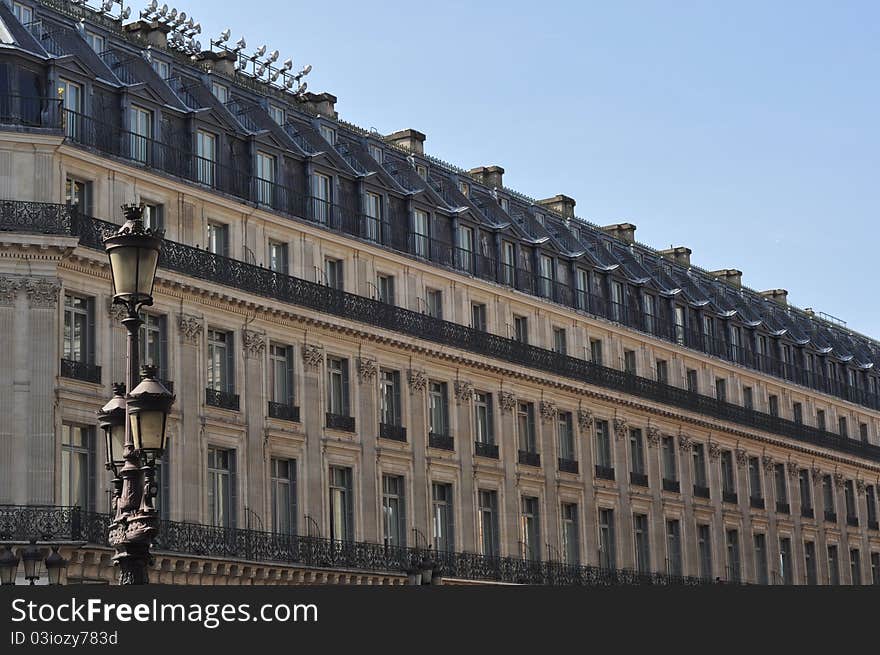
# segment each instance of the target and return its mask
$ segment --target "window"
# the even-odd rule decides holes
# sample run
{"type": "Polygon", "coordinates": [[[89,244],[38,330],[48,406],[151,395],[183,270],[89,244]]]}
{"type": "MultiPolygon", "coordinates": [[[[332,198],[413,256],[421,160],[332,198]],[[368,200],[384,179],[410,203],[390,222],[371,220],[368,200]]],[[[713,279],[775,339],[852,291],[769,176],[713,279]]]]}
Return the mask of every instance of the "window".
{"type": "Polygon", "coordinates": [[[613,463],[611,447],[609,424],[607,420],[596,420],[596,466],[608,469],[613,469],[613,463]]]}
{"type": "Polygon", "coordinates": [[[472,303],[471,308],[471,326],[473,329],[485,332],[487,330],[486,307],[485,303],[472,303]]]}
{"type": "Polygon", "coordinates": [[[473,271],[473,267],[474,261],[473,257],[474,249],[474,233],[472,228],[464,226],[460,226],[458,230],[458,264],[460,268],[466,271],[473,271]]]}
{"type": "Polygon", "coordinates": [[[314,173],[311,181],[312,205],[313,219],[317,222],[324,224],[328,224],[331,214],[332,192],[332,182],[330,176],[320,173],[314,173]]]}
{"type": "Polygon", "coordinates": [[[322,123],[319,127],[319,131],[322,137],[331,145],[335,145],[336,139],[336,131],[331,127],[322,123]]]}
{"type": "Polygon", "coordinates": [[[872,552],[870,556],[871,564],[872,585],[880,585],[880,553],[872,552]]]}
{"type": "Polygon", "coordinates": [[[12,4],[14,14],[20,23],[25,26],[34,21],[34,16],[33,9],[26,5],[14,1],[12,4]]]}
{"type": "Polygon", "coordinates": [[[789,585],[793,584],[793,568],[792,561],[791,540],[787,537],[780,538],[780,565],[782,584],[789,585]]]}
{"type": "Polygon", "coordinates": [[[624,369],[626,373],[633,375],[637,375],[636,364],[636,355],[635,351],[631,350],[624,350],[624,369]]]}
{"type": "Polygon", "coordinates": [[[631,472],[638,475],[645,475],[644,444],[643,437],[641,429],[630,429],[629,434],[631,462],[631,472]]]}
{"type": "Polygon", "coordinates": [[[413,214],[413,254],[417,256],[427,258],[430,252],[430,232],[429,217],[428,213],[422,210],[416,209],[413,214]]]}
{"type": "Polygon", "coordinates": [[[571,565],[578,565],[580,561],[578,518],[578,509],[576,504],[570,503],[561,503],[561,510],[562,532],[562,553],[566,564],[571,565]]]}
{"type": "Polygon", "coordinates": [[[698,551],[700,570],[700,576],[707,580],[712,580],[712,574],[711,538],[709,525],[703,524],[698,524],[697,529],[697,535],[698,551]]]}
{"type": "Polygon", "coordinates": [[[623,300],[624,293],[623,284],[616,281],[612,281],[611,286],[611,320],[617,321],[619,322],[623,320],[623,311],[624,307],[623,300]]]}
{"type": "Polygon", "coordinates": [[[707,490],[706,464],[705,457],[705,449],[703,444],[694,444],[692,448],[694,477],[694,485],[707,490]]]}
{"type": "Polygon", "coordinates": [[[485,556],[490,556],[494,557],[500,555],[500,548],[498,522],[498,504],[496,491],[478,490],[479,536],[480,553],[485,556]]]}
{"type": "Polygon", "coordinates": [[[675,576],[682,576],[682,569],[681,531],[679,520],[669,518],[666,523],[667,559],[667,574],[675,576]]]}
{"type": "Polygon", "coordinates": [[[502,283],[512,286],[515,280],[515,247],[513,243],[506,241],[502,241],[502,283]]]}
{"type": "Polygon", "coordinates": [[[337,357],[327,357],[327,411],[331,414],[339,416],[349,416],[349,383],[348,360],[337,357]]]}
{"type": "Polygon", "coordinates": [[[840,585],[840,579],[838,555],[838,549],[836,545],[829,545],[827,548],[829,576],[829,585],[840,585]]]}
{"type": "Polygon", "coordinates": [[[552,297],[553,269],[553,258],[547,255],[541,254],[539,257],[539,271],[538,275],[539,287],[539,294],[544,297],[552,297]]]}
{"type": "Polygon", "coordinates": [[[859,431],[860,439],[862,443],[869,443],[868,427],[868,423],[859,423],[859,431]]]}
{"type": "Polygon", "coordinates": [[[796,424],[803,424],[803,405],[799,402],[793,402],[793,419],[796,424]]]}
{"type": "Polygon", "coordinates": [[[159,372],[159,377],[167,377],[169,370],[167,359],[167,321],[165,316],[143,313],[141,317],[143,322],[139,332],[142,365],[146,364],[156,366],[159,372]]]}
{"type": "Polygon", "coordinates": [[[209,222],[207,228],[208,232],[207,236],[208,240],[208,251],[214,254],[226,257],[230,253],[228,252],[229,244],[229,230],[227,225],[213,222],[209,222]]]}
{"type": "Polygon", "coordinates": [[[774,467],[775,488],[777,508],[777,511],[788,513],[788,494],[785,464],[781,463],[777,463],[774,467]]]}
{"type": "Polygon", "coordinates": [[[529,402],[519,402],[517,412],[517,423],[519,439],[519,446],[520,450],[532,453],[535,453],[537,448],[535,429],[534,404],[529,402]]]}
{"type": "Polygon", "coordinates": [[[236,451],[217,447],[208,447],[208,512],[210,525],[225,528],[234,528],[236,524],[235,493],[235,483],[236,451]]]}
{"type": "Polygon", "coordinates": [[[209,328],[207,334],[208,356],[207,383],[209,389],[226,393],[234,393],[232,333],[212,328],[209,328]]]}
{"type": "Polygon", "coordinates": [[[63,359],[76,362],[92,364],[95,360],[95,354],[94,299],[82,297],[70,294],[65,294],[64,303],[64,318],[63,359]]]}
{"type": "Polygon", "coordinates": [[[674,441],[674,437],[665,435],[662,439],[662,455],[663,477],[664,481],[677,482],[677,467],[675,446],[674,441]]]}
{"type": "Polygon", "coordinates": [[[607,569],[616,569],[616,549],[614,519],[614,511],[611,509],[600,508],[598,513],[599,519],[599,559],[600,567],[607,569]]]}
{"type": "Polygon", "coordinates": [[[152,59],[152,66],[154,70],[158,76],[165,80],[169,79],[171,75],[170,71],[170,67],[168,63],[162,60],[158,59],[154,55],[152,59]]]}
{"type": "Polygon", "coordinates": [[[729,528],[726,532],[727,560],[727,578],[732,581],[738,582],[741,578],[740,563],[740,558],[739,535],[737,530],[729,528]]]}
{"type": "Polygon", "coordinates": [[[197,181],[203,184],[213,186],[215,182],[215,173],[217,146],[217,137],[213,134],[199,129],[196,136],[197,156],[197,181]]]}
{"type": "Polygon", "coordinates": [[[749,457],[749,471],[750,493],[751,499],[759,500],[763,500],[763,494],[762,475],[760,457],[749,457]]]}
{"type": "Polygon", "coordinates": [[[428,386],[429,404],[429,429],[430,433],[440,435],[449,435],[448,414],[447,383],[435,381],[430,381],[428,386]]]}
{"type": "Polygon", "coordinates": [[[367,192],[365,199],[365,237],[373,241],[379,241],[380,233],[380,229],[382,222],[382,197],[378,194],[367,192]]]}
{"type": "Polygon", "coordinates": [[[656,379],[658,383],[664,384],[668,384],[668,364],[666,360],[657,360],[655,365],[656,371],[656,379]]]}
{"type": "Polygon", "coordinates": [[[270,397],[272,402],[289,406],[294,406],[293,379],[293,347],[276,343],[270,343],[269,350],[270,380],[270,397]]]}
{"type": "Polygon", "coordinates": [[[653,334],[655,332],[656,322],[656,314],[655,299],[652,295],[645,293],[643,296],[643,307],[646,331],[653,334]]]}
{"type": "Polygon", "coordinates": [[[777,395],[770,394],[768,400],[768,407],[770,415],[774,417],[779,417],[779,399],[777,395]]]}
{"type": "Polygon", "coordinates": [[[381,147],[375,144],[368,144],[368,150],[371,157],[379,164],[383,163],[383,151],[381,147]]]}
{"type": "Polygon", "coordinates": [[[454,529],[453,496],[452,485],[434,482],[432,486],[432,499],[434,548],[435,552],[451,552],[455,550],[454,529]]]}
{"type": "Polygon", "coordinates": [[[819,430],[826,431],[826,415],[824,410],[818,408],[816,417],[817,419],[817,427],[819,430]]]}
{"type": "Polygon", "coordinates": [[[650,573],[650,556],[648,526],[648,516],[636,513],[633,517],[634,541],[636,570],[640,573],[650,573]]]}
{"type": "Polygon", "coordinates": [[[147,164],[151,162],[153,131],[153,112],[133,104],[130,111],[130,158],[136,161],[147,164]]]}
{"type": "Polygon", "coordinates": [[[726,379],[720,378],[716,378],[715,384],[716,394],[716,399],[720,402],[726,402],[727,396],[727,388],[726,379]]]}
{"type": "Polygon", "coordinates": [[[559,457],[564,460],[573,461],[577,460],[573,430],[573,421],[571,412],[560,412],[557,412],[557,432],[559,453],[559,457]]]}
{"type": "Polygon", "coordinates": [[[542,561],[540,538],[539,507],[539,498],[523,496],[522,501],[521,525],[522,533],[522,555],[524,559],[535,561],[542,561]]]}
{"type": "Polygon", "coordinates": [[[378,300],[383,303],[390,305],[395,305],[395,283],[394,276],[390,275],[380,274],[377,277],[377,285],[378,300]]]}
{"type": "Polygon", "coordinates": [[[519,342],[527,344],[528,342],[528,322],[526,317],[522,316],[515,316],[513,317],[514,323],[514,339],[519,342]]]}
{"type": "Polygon", "coordinates": [[[759,584],[769,584],[768,565],[766,543],[766,537],[764,533],[754,534],[754,549],[755,559],[756,581],[759,584]]]}
{"type": "Polygon", "coordinates": [[[352,469],[347,467],[331,466],[329,470],[329,499],[330,521],[330,541],[352,541],[354,537],[353,514],[352,481],[352,469]]]}
{"type": "Polygon", "coordinates": [[[393,425],[397,426],[401,425],[400,375],[398,371],[382,369],[379,376],[380,384],[380,423],[387,425],[393,425]]]}
{"type": "Polygon", "coordinates": [[[154,498],[154,506],[157,511],[159,518],[166,521],[170,519],[170,470],[169,466],[170,458],[168,449],[166,449],[160,459],[156,460],[155,464],[154,481],[158,492],[154,498]]]}
{"type": "Polygon", "coordinates": [[[872,485],[867,485],[865,488],[867,513],[868,529],[878,529],[877,506],[877,501],[875,491],[875,487],[872,485]]]}
{"type": "Polygon", "coordinates": [[[421,164],[416,164],[415,168],[417,175],[423,180],[427,180],[428,170],[427,172],[427,167],[421,164]]]}
{"type": "Polygon", "coordinates": [[[426,289],[426,299],[425,303],[426,307],[426,313],[430,316],[437,319],[443,319],[443,312],[442,291],[434,289],[426,289]]]}
{"type": "Polygon", "coordinates": [[[829,521],[836,521],[835,498],[833,482],[831,475],[825,475],[823,478],[823,499],[825,515],[825,519],[829,521]]]}
{"type": "Polygon", "coordinates": [[[693,369],[688,369],[686,373],[686,382],[688,391],[694,393],[698,393],[698,372],[693,369]]]}
{"type": "Polygon", "coordinates": [[[270,270],[285,275],[289,273],[288,254],[288,247],[286,243],[270,241],[268,247],[268,257],[270,270]]]}
{"type": "Polygon", "coordinates": [[[383,498],[383,530],[384,546],[402,547],[406,545],[404,478],[400,476],[386,474],[382,476],[383,498]]]}
{"type": "Polygon", "coordinates": [[[591,362],[602,367],[603,363],[603,358],[602,341],[598,339],[591,339],[590,342],[591,362]]]}
{"type": "MultiPolygon", "coordinates": [[[[501,197],[499,201],[501,207],[506,213],[509,209],[509,199],[501,197]]],[[[543,224],[543,216],[537,213],[536,217],[539,223],[543,224]]]]}
{"type": "Polygon", "coordinates": [[[674,311],[674,324],[675,342],[679,345],[686,345],[685,319],[685,308],[681,306],[676,305],[674,311]]]}
{"type": "Polygon", "coordinates": [[[850,549],[850,569],[851,577],[850,584],[854,585],[858,585],[862,584],[861,568],[860,553],[859,549],[850,549]]]}
{"type": "Polygon", "coordinates": [[[257,198],[257,202],[268,205],[272,205],[274,200],[274,191],[276,179],[276,160],[275,156],[262,152],[258,152],[256,156],[257,198]]]}
{"type": "Polygon", "coordinates": [[[271,487],[272,521],[273,530],[277,533],[293,535],[297,534],[296,472],[296,460],[271,458],[271,487]]]}
{"type": "Polygon", "coordinates": [[[854,484],[852,480],[847,480],[844,486],[845,508],[846,506],[847,519],[849,524],[858,523],[854,484]]]}
{"type": "Polygon", "coordinates": [[[81,85],[64,79],[59,79],[59,89],[62,93],[62,102],[64,113],[64,120],[65,136],[74,140],[80,140],[82,133],[83,111],[83,89],[81,85]]]}
{"type": "Polygon", "coordinates": [[[68,177],[65,182],[65,196],[66,204],[77,209],[79,213],[87,215],[91,213],[92,201],[92,183],[68,177]]]}
{"type": "Polygon", "coordinates": [[[273,121],[282,126],[286,123],[285,109],[277,105],[270,103],[268,109],[269,114],[273,121]]]}
{"type": "Polygon", "coordinates": [[[326,286],[340,290],[344,290],[343,262],[341,259],[329,258],[325,258],[324,265],[324,279],[326,286]]]}
{"type": "Polygon", "coordinates": [[[459,190],[464,197],[469,197],[469,191],[470,189],[469,184],[463,181],[459,181],[458,186],[459,190]]]}
{"type": "Polygon", "coordinates": [[[558,353],[564,355],[567,353],[567,337],[565,328],[555,327],[553,329],[553,350],[558,353]]]}
{"type": "Polygon", "coordinates": [[[816,585],[818,577],[817,574],[817,569],[815,543],[813,542],[805,542],[804,546],[805,562],[806,581],[808,585],[816,585]]]}
{"type": "Polygon", "coordinates": [[[722,480],[722,488],[725,499],[729,502],[735,502],[736,486],[736,482],[733,453],[729,450],[723,450],[720,456],[722,480]]]}
{"type": "Polygon", "coordinates": [[[164,205],[156,203],[145,203],[143,218],[144,227],[154,230],[164,229],[164,205]]]}
{"type": "Polygon", "coordinates": [[[753,391],[752,387],[743,387],[743,407],[750,410],[754,409],[753,391]]]}
{"type": "Polygon", "coordinates": [[[216,82],[212,82],[212,92],[214,96],[218,99],[220,103],[225,104],[229,101],[228,88],[221,84],[216,82]]]}
{"type": "Polygon", "coordinates": [[[812,494],[810,479],[810,471],[807,469],[801,469],[799,472],[799,479],[800,499],[802,514],[812,516],[813,511],[812,494]]]}
{"type": "Polygon", "coordinates": [[[848,431],[847,418],[842,416],[838,418],[839,428],[839,435],[844,438],[848,437],[848,431]]]}
{"type": "Polygon", "coordinates": [[[94,511],[95,505],[94,493],[95,487],[95,439],[94,428],[68,424],[62,425],[61,454],[61,504],[65,506],[76,506],[85,511],[94,511]]]}
{"type": "Polygon", "coordinates": [[[491,393],[481,392],[477,391],[474,396],[475,400],[475,439],[478,443],[489,444],[494,444],[493,410],[492,397],[491,393]]]}

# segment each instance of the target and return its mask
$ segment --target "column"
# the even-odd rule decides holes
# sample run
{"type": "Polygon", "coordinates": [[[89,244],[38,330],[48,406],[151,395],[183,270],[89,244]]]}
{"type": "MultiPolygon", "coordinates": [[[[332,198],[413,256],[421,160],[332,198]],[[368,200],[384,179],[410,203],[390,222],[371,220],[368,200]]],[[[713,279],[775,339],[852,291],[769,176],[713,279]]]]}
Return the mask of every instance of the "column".
{"type": "Polygon", "coordinates": [[[203,473],[203,463],[201,455],[201,406],[205,386],[202,368],[203,360],[201,356],[202,340],[204,329],[202,317],[186,314],[179,314],[177,323],[179,351],[178,366],[175,376],[175,392],[177,397],[174,409],[180,413],[181,419],[180,430],[176,440],[172,442],[171,465],[176,472],[174,480],[179,481],[180,489],[171,493],[177,502],[172,504],[173,513],[172,518],[185,521],[202,522],[201,510],[205,494],[202,487],[203,473]]]}
{"type": "Polygon", "coordinates": [[[617,523],[618,541],[618,553],[617,568],[624,569],[635,569],[633,526],[633,516],[630,499],[630,486],[629,475],[631,468],[627,455],[628,447],[628,433],[629,427],[626,419],[613,418],[614,459],[619,499],[617,523]]]}
{"type": "MultiPolygon", "coordinates": [[[[307,343],[302,347],[303,361],[301,420],[306,436],[306,443],[304,456],[305,464],[302,470],[305,478],[300,486],[304,491],[303,504],[303,514],[315,522],[320,530],[320,536],[329,537],[329,526],[324,517],[326,480],[328,474],[321,441],[324,427],[324,405],[322,401],[324,385],[324,351],[321,346],[307,343]]],[[[304,518],[303,533],[313,535],[315,524],[304,518]]],[[[363,505],[362,499],[354,498],[353,503],[363,505]]],[[[355,525],[356,534],[359,528],[355,525]]]]}
{"type": "MultiPolygon", "coordinates": [[[[368,542],[381,543],[381,536],[378,531],[380,523],[377,514],[377,505],[375,501],[379,496],[380,491],[377,486],[378,440],[378,413],[376,380],[378,373],[378,364],[376,360],[368,357],[357,357],[357,377],[359,386],[358,403],[356,418],[356,426],[362,448],[361,503],[363,522],[363,538],[368,542]]],[[[416,480],[412,480],[412,489],[417,485],[416,480]]],[[[414,516],[418,519],[419,514],[417,507],[414,516]]]]}
{"type": "Polygon", "coordinates": [[[266,338],[264,333],[242,329],[242,341],[245,360],[242,391],[247,431],[245,437],[245,452],[241,454],[240,460],[246,468],[246,489],[242,490],[245,507],[259,516],[265,529],[275,529],[270,524],[271,511],[266,515],[268,488],[268,482],[266,478],[269,453],[264,451],[265,418],[268,410],[267,402],[265,364],[266,338]]]}
{"type": "Polygon", "coordinates": [[[473,526],[475,525],[475,507],[472,499],[476,499],[476,490],[474,486],[474,419],[472,414],[474,391],[474,385],[470,382],[457,380],[454,385],[457,417],[456,449],[460,459],[459,483],[461,487],[459,495],[461,499],[460,523],[456,528],[460,549],[465,552],[476,552],[476,537],[473,526]]]}

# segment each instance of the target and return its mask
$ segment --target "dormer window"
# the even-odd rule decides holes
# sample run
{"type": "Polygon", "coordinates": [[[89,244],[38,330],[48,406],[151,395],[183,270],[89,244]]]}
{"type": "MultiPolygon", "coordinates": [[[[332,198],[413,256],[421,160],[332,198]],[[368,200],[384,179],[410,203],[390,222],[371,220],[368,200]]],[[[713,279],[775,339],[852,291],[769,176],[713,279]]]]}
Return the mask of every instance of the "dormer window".
{"type": "Polygon", "coordinates": [[[331,145],[335,145],[336,137],[336,131],[332,128],[326,125],[319,125],[319,131],[322,137],[331,145]]]}
{"type": "Polygon", "coordinates": [[[224,85],[214,82],[212,85],[212,93],[221,103],[226,104],[228,101],[228,88],[224,85]]]}
{"type": "Polygon", "coordinates": [[[268,110],[269,114],[273,121],[280,125],[284,125],[286,121],[285,112],[284,108],[274,104],[270,104],[268,110]]]}
{"type": "Polygon", "coordinates": [[[34,13],[32,8],[17,2],[13,2],[13,13],[22,25],[26,25],[34,21],[34,13]]]}
{"type": "Polygon", "coordinates": [[[170,72],[170,67],[168,63],[154,57],[152,60],[152,66],[156,73],[164,80],[169,79],[171,75],[170,72]]]}
{"type": "Polygon", "coordinates": [[[94,51],[99,54],[105,51],[105,40],[103,36],[90,31],[85,31],[85,38],[86,40],[94,51]]]}
{"type": "Polygon", "coordinates": [[[370,156],[378,163],[381,164],[383,163],[383,150],[379,146],[371,143],[368,147],[370,156]]]}
{"type": "Polygon", "coordinates": [[[469,185],[465,182],[459,182],[458,185],[459,190],[464,197],[469,197],[469,185]]]}
{"type": "Polygon", "coordinates": [[[416,170],[417,174],[421,179],[426,180],[428,175],[427,167],[421,164],[416,164],[416,170]]]}
{"type": "Polygon", "coordinates": [[[501,207],[505,212],[509,211],[509,200],[506,198],[501,197],[503,198],[500,198],[500,203],[501,207]]]}

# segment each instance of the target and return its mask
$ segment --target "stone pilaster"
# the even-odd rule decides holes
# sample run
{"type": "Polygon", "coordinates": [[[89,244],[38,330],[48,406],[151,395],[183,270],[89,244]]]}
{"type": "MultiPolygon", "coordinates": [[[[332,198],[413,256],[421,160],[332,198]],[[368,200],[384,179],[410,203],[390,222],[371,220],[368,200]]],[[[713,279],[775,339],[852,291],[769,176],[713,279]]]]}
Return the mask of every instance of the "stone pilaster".
{"type": "MultiPolygon", "coordinates": [[[[0,416],[11,417],[13,419],[0,421],[0,503],[7,504],[21,502],[23,498],[18,498],[17,490],[25,490],[22,467],[17,464],[16,452],[24,452],[23,447],[19,450],[16,443],[21,433],[16,431],[15,409],[16,405],[16,380],[20,377],[17,365],[16,357],[0,357],[0,416]]],[[[0,349],[4,353],[16,353],[22,349],[17,347],[16,317],[26,312],[26,300],[22,298],[22,308],[17,307],[21,279],[16,277],[0,277],[0,349]]]]}
{"type": "MultiPolygon", "coordinates": [[[[327,502],[324,491],[327,478],[326,464],[323,454],[322,439],[324,427],[324,350],[315,344],[305,344],[302,351],[303,361],[301,417],[303,428],[306,434],[306,442],[304,455],[306,471],[309,471],[304,491],[303,513],[315,521],[321,530],[321,536],[329,538],[329,525],[326,521],[324,508],[327,502]]],[[[307,534],[311,530],[309,521],[303,518],[303,533],[307,534]]]]}
{"type": "Polygon", "coordinates": [[[179,347],[178,367],[175,375],[176,407],[181,416],[181,427],[175,449],[172,443],[172,456],[171,467],[178,472],[177,479],[181,487],[176,495],[178,502],[173,504],[172,510],[176,510],[178,520],[193,521],[202,521],[201,510],[204,496],[203,481],[203,469],[206,464],[201,460],[201,433],[200,410],[205,389],[203,366],[203,321],[201,317],[181,313],[177,318],[177,332],[179,347]]]}
{"type": "Polygon", "coordinates": [[[245,452],[240,461],[247,464],[247,489],[240,490],[245,506],[259,515],[265,527],[269,530],[271,523],[271,513],[266,513],[268,486],[267,473],[269,453],[265,450],[264,439],[264,427],[267,410],[265,387],[266,338],[265,333],[242,329],[242,339],[244,358],[244,385],[242,391],[247,427],[245,452]]]}
{"type": "MultiPolygon", "coordinates": [[[[357,366],[358,396],[357,430],[362,448],[360,497],[365,500],[360,503],[363,521],[363,539],[373,542],[381,542],[379,530],[382,524],[377,514],[378,510],[377,502],[371,502],[380,496],[377,477],[378,451],[379,442],[378,433],[379,420],[377,378],[379,369],[376,359],[365,357],[358,357],[356,362],[357,366]]],[[[401,407],[401,417],[408,416],[401,407]]],[[[419,516],[420,512],[417,508],[415,515],[419,516]]],[[[413,438],[408,433],[408,442],[413,438]]],[[[400,393],[402,402],[405,394],[400,393]]]]}

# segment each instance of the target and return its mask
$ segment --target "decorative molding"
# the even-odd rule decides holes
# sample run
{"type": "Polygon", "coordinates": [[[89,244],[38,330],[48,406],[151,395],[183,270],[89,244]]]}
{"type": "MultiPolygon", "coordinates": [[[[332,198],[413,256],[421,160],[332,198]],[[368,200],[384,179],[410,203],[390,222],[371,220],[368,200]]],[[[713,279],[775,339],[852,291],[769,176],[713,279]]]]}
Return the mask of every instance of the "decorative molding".
{"type": "Polygon", "coordinates": [[[773,457],[765,455],[762,458],[763,469],[767,472],[773,472],[776,463],[773,457]]]}
{"type": "Polygon", "coordinates": [[[586,430],[592,427],[593,423],[593,415],[591,410],[587,409],[579,409],[577,418],[579,427],[583,430],[586,430]]]}
{"type": "Polygon", "coordinates": [[[834,484],[837,489],[842,489],[845,484],[845,478],[844,474],[837,471],[835,471],[833,475],[834,484]]]}
{"type": "Polygon", "coordinates": [[[266,346],[265,334],[259,332],[243,329],[243,343],[246,357],[256,357],[262,355],[266,346]]]}
{"type": "Polygon", "coordinates": [[[322,347],[314,344],[306,344],[303,348],[302,355],[304,363],[308,367],[318,367],[322,365],[324,358],[324,352],[322,347]]]}
{"type": "Polygon", "coordinates": [[[720,457],[721,452],[721,448],[719,444],[715,442],[708,442],[708,454],[710,461],[718,461],[720,457]]]}
{"type": "Polygon", "coordinates": [[[454,383],[454,393],[457,405],[463,402],[468,402],[473,399],[475,391],[473,383],[466,381],[456,380],[454,383]]]}
{"type": "Polygon", "coordinates": [[[124,327],[121,324],[122,319],[126,317],[127,311],[124,305],[118,303],[114,303],[112,297],[108,299],[108,313],[113,323],[120,323],[120,327],[124,327]]]}
{"type": "Polygon", "coordinates": [[[749,455],[745,449],[737,448],[735,452],[736,461],[739,468],[744,468],[748,465],[749,455]]]}
{"type": "Polygon", "coordinates": [[[203,330],[203,326],[202,319],[193,315],[179,314],[178,328],[185,341],[188,343],[194,344],[198,342],[203,330]]]}
{"type": "Polygon", "coordinates": [[[22,285],[22,280],[16,278],[0,277],[0,306],[9,306],[14,305],[17,295],[17,291],[22,285]]]}
{"type": "Polygon", "coordinates": [[[856,483],[856,489],[858,494],[864,494],[866,489],[866,484],[864,480],[860,478],[856,478],[855,485],[856,483]]]}
{"type": "Polygon", "coordinates": [[[422,370],[409,369],[408,374],[408,382],[411,393],[422,392],[427,388],[428,380],[427,374],[422,370]]]}
{"type": "Polygon", "coordinates": [[[517,401],[516,396],[509,392],[501,391],[499,395],[499,401],[501,409],[506,412],[512,411],[516,407],[517,401]]]}
{"type": "Polygon", "coordinates": [[[687,453],[691,451],[693,443],[689,437],[684,435],[679,435],[678,442],[679,440],[679,447],[682,452],[687,453]]]}
{"type": "Polygon", "coordinates": [[[614,429],[615,435],[617,440],[622,440],[626,437],[626,433],[628,424],[627,420],[623,418],[614,418],[614,429]]]}
{"type": "Polygon", "coordinates": [[[543,421],[548,422],[554,420],[557,414],[557,409],[556,404],[552,401],[541,400],[539,407],[540,414],[543,421]]]}
{"type": "Polygon", "coordinates": [[[24,281],[23,286],[25,287],[31,307],[38,308],[50,308],[56,305],[61,286],[57,281],[40,277],[42,278],[29,278],[24,281]]]}
{"type": "Polygon", "coordinates": [[[818,483],[822,479],[823,475],[822,470],[818,467],[813,466],[811,469],[812,480],[814,484],[818,483]]]}
{"type": "Polygon", "coordinates": [[[797,463],[792,461],[788,461],[786,465],[786,469],[790,478],[798,478],[800,469],[797,463]]]}
{"type": "Polygon", "coordinates": [[[654,426],[648,426],[646,433],[647,433],[647,439],[649,447],[659,447],[662,437],[660,429],[654,426]]]}
{"type": "Polygon", "coordinates": [[[357,362],[357,371],[359,382],[362,384],[372,381],[378,374],[378,364],[375,359],[363,357],[358,357],[357,362]]]}

